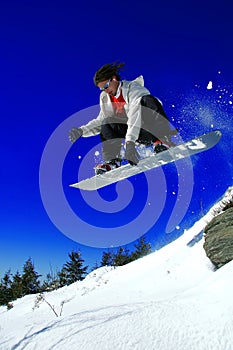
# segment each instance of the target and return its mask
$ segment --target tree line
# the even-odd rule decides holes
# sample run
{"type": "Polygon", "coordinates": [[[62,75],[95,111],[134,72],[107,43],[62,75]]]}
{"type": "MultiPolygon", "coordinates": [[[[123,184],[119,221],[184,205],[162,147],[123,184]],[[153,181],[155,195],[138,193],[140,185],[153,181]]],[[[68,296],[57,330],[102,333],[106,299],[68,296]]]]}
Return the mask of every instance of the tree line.
{"type": "MultiPolygon", "coordinates": [[[[41,276],[38,272],[36,272],[34,264],[31,258],[26,261],[24,265],[21,273],[18,271],[13,275],[9,269],[0,280],[0,305],[6,305],[8,309],[13,307],[12,301],[29,294],[33,294],[42,293],[46,291],[51,291],[71,284],[77,281],[82,281],[88,273],[88,267],[82,257],[80,250],[74,251],[68,254],[69,259],[66,262],[62,267],[61,270],[54,274],[53,272],[48,273],[43,282],[39,281],[41,276]]],[[[100,264],[96,263],[91,269],[91,271],[104,266],[113,266],[115,267],[124,265],[145,256],[151,252],[151,244],[145,241],[144,237],[142,236],[134,246],[135,250],[131,252],[126,248],[122,247],[119,247],[116,252],[110,250],[102,253],[102,258],[100,264]]]]}

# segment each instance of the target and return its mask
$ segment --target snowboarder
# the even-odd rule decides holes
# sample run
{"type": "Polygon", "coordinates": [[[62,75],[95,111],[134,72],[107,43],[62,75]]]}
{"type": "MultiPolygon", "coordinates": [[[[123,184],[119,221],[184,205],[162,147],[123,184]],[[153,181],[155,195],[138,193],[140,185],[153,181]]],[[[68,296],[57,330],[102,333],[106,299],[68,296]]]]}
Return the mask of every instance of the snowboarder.
{"type": "Polygon", "coordinates": [[[136,165],[139,161],[139,155],[135,147],[135,142],[147,145],[153,144],[154,152],[158,153],[167,149],[172,145],[171,138],[177,131],[171,130],[168,118],[163,109],[161,101],[151,95],[148,89],[144,87],[144,81],[142,75],[131,81],[121,80],[120,73],[124,64],[115,62],[103,66],[97,70],[94,76],[94,84],[101,90],[100,99],[100,112],[98,116],[85,125],[78,127],[73,127],[69,133],[69,140],[73,143],[82,136],[86,137],[100,134],[100,138],[102,142],[102,155],[104,163],[96,166],[95,170],[96,174],[100,174],[118,167],[122,164],[120,154],[123,139],[125,139],[125,154],[124,159],[128,161],[131,165],[136,165]]]}

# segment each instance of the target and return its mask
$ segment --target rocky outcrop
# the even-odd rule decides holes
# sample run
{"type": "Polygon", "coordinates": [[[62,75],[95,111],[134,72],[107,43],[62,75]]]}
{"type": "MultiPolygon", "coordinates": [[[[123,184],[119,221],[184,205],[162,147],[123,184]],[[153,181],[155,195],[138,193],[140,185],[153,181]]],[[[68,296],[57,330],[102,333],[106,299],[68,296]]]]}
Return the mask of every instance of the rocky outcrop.
{"type": "Polygon", "coordinates": [[[205,237],[204,248],[208,257],[214,265],[218,268],[222,266],[232,260],[233,260],[233,207],[229,206],[223,209],[227,209],[223,213],[213,218],[211,222],[207,225],[204,231],[205,237]]]}

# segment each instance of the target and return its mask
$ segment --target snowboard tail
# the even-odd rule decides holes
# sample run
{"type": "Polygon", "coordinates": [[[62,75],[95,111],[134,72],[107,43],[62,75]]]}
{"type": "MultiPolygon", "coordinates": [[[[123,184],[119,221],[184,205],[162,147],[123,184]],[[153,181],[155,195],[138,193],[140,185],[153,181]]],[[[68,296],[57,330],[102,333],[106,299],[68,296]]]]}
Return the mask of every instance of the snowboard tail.
{"type": "Polygon", "coordinates": [[[99,189],[106,186],[122,180],[132,176],[169,163],[191,156],[210,149],[216,145],[219,141],[222,135],[220,130],[216,130],[203,135],[169,149],[160,153],[152,155],[139,161],[139,162],[136,166],[132,166],[129,164],[127,164],[101,175],[96,175],[92,177],[70,185],[72,187],[90,191],[99,189]]]}

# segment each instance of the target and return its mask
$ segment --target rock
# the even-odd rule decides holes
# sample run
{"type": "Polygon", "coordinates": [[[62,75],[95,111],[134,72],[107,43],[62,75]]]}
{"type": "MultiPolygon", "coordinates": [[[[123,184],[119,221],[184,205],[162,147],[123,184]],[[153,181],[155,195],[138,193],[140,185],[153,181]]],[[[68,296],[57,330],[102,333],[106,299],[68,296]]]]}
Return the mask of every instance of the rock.
{"type": "Polygon", "coordinates": [[[222,266],[232,260],[233,260],[233,207],[229,207],[231,208],[226,209],[223,213],[215,217],[206,227],[204,231],[205,237],[204,248],[208,257],[214,265],[218,268],[222,266]]]}

